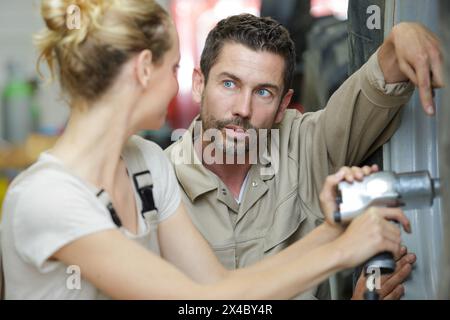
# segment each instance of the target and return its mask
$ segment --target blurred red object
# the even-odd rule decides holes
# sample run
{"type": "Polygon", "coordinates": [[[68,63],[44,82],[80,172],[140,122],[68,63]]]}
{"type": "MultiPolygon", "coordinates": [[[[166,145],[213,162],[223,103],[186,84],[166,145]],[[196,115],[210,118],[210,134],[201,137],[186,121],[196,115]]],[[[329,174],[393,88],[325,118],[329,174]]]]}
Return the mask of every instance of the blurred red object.
{"type": "Polygon", "coordinates": [[[289,105],[289,109],[294,109],[298,111],[303,114],[304,112],[305,114],[305,110],[303,106],[299,103],[292,103],[289,105]]]}
{"type": "Polygon", "coordinates": [[[235,14],[246,13],[251,13],[255,15],[259,15],[261,6],[261,0],[171,0],[170,10],[179,34],[181,58],[178,78],[180,89],[178,94],[170,104],[167,119],[172,128],[176,129],[181,128],[187,128],[195,117],[199,112],[199,105],[196,105],[192,99],[191,87],[192,81],[192,73],[193,69],[199,67],[200,57],[207,35],[212,28],[222,19],[235,14]]]}
{"type": "Polygon", "coordinates": [[[348,0],[311,0],[311,15],[314,17],[321,17],[333,15],[340,19],[344,20],[347,18],[348,0]]]}

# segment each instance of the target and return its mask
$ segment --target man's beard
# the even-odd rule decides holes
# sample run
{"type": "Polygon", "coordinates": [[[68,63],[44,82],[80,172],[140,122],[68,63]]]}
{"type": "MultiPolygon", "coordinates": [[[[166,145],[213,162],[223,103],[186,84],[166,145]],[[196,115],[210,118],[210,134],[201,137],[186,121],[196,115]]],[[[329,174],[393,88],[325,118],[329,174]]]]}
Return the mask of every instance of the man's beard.
{"type": "Polygon", "coordinates": [[[202,125],[203,132],[207,132],[209,130],[219,130],[221,139],[213,139],[215,144],[216,150],[231,155],[239,155],[243,153],[247,154],[253,148],[257,148],[259,133],[259,129],[253,126],[250,122],[250,120],[239,117],[235,117],[231,119],[223,119],[225,120],[218,119],[211,115],[205,113],[202,103],[200,118],[202,125]],[[231,132],[233,130],[226,127],[232,126],[241,127],[247,135],[244,139],[238,139],[227,134],[227,132],[231,132]]]}
{"type": "Polygon", "coordinates": [[[230,119],[221,120],[214,117],[206,112],[205,105],[202,98],[200,114],[201,126],[196,133],[194,129],[194,142],[200,149],[202,162],[209,164],[260,164],[264,166],[262,174],[272,174],[278,170],[279,166],[279,128],[275,125],[270,128],[257,128],[251,124],[250,120],[240,117],[234,117],[230,119]],[[237,127],[240,129],[234,130],[228,126],[237,127]],[[228,136],[227,131],[231,132],[232,136],[228,136]],[[223,162],[225,156],[225,162],[223,162]]]}

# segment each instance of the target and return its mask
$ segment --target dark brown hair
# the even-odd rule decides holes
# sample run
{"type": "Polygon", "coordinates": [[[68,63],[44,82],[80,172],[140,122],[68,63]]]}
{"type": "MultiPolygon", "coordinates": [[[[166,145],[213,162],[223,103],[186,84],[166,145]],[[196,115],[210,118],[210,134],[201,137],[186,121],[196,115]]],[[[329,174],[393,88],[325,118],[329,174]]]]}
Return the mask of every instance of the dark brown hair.
{"type": "Polygon", "coordinates": [[[205,81],[208,81],[209,72],[215,63],[224,45],[228,42],[241,44],[255,51],[265,51],[277,54],[283,57],[285,61],[284,80],[284,94],[288,91],[291,86],[296,61],[295,46],[286,28],[272,18],[266,17],[261,18],[250,14],[241,14],[226,18],[220,21],[213,30],[209,33],[202,53],[200,65],[202,72],[205,77],[205,81]]]}

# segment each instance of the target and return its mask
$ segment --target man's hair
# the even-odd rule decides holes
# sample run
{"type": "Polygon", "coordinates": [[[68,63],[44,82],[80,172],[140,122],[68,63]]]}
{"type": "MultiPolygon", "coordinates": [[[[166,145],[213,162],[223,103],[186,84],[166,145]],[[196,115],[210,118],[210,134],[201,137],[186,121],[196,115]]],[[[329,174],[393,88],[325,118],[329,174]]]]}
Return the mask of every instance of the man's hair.
{"type": "Polygon", "coordinates": [[[209,32],[201,58],[200,66],[206,82],[208,81],[209,73],[211,69],[217,61],[217,59],[223,47],[227,43],[236,43],[241,44],[255,51],[264,51],[277,54],[284,58],[285,63],[284,78],[284,94],[288,91],[291,86],[293,76],[296,62],[295,46],[286,28],[272,18],[266,17],[261,18],[250,14],[239,14],[222,20],[209,32]]]}

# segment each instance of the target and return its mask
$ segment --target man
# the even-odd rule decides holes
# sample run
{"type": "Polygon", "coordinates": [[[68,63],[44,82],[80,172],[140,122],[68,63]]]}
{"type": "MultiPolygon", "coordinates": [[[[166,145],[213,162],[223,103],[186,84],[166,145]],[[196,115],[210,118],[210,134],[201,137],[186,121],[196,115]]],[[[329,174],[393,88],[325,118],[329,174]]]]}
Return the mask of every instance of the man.
{"type": "MultiPolygon", "coordinates": [[[[433,113],[432,87],[442,86],[440,51],[438,42],[429,31],[417,24],[398,24],[376,54],[335,93],[323,111],[303,115],[294,110],[286,110],[294,93],[290,88],[295,61],[295,48],[286,29],[274,20],[245,14],[224,19],[209,33],[201,59],[201,68],[193,72],[193,96],[195,101],[201,104],[201,113],[181,139],[167,150],[183,192],[183,199],[194,223],[208,241],[223,264],[230,269],[244,267],[279,251],[305,235],[324,221],[319,204],[319,193],[326,177],[344,165],[358,165],[392,136],[399,124],[401,107],[408,102],[414,90],[413,83],[419,86],[422,102],[429,114],[433,113]],[[257,132],[258,158],[255,163],[251,153],[255,148],[250,134],[252,130],[257,132]],[[271,146],[267,152],[259,152],[264,142],[271,146]],[[265,129],[274,129],[264,138],[265,129]],[[246,161],[237,161],[242,154],[246,161]],[[209,134],[214,128],[219,134],[209,134]]],[[[381,297],[388,299],[398,298],[404,293],[401,284],[410,272],[414,256],[405,254],[398,262],[398,269],[392,277],[383,279],[381,297]]],[[[325,284],[303,294],[300,298],[329,298],[329,287],[325,284]]],[[[365,283],[362,278],[357,287],[355,298],[361,297],[365,283]]]]}

